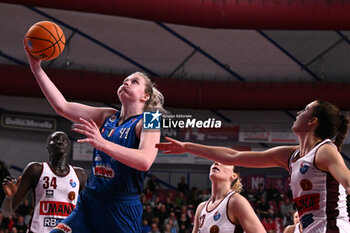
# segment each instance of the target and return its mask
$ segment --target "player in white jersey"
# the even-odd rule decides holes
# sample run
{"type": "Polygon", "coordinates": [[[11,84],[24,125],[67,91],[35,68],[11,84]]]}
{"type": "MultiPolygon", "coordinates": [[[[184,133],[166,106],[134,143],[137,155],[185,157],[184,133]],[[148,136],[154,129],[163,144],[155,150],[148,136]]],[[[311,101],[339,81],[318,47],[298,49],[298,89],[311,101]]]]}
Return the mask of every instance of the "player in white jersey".
{"type": "Polygon", "coordinates": [[[236,233],[245,231],[247,233],[267,233],[247,200],[238,193],[241,191],[242,185],[240,182],[239,171],[234,167],[229,165],[225,165],[215,162],[211,167],[209,176],[212,183],[212,189],[211,198],[207,201],[201,203],[197,208],[194,223],[193,233],[210,233],[214,232],[227,233],[236,233]]]}
{"type": "Polygon", "coordinates": [[[300,223],[299,215],[297,211],[294,214],[294,225],[291,225],[287,226],[283,232],[284,233],[300,233],[304,232],[302,230],[302,225],[300,223]]]}
{"type": "Polygon", "coordinates": [[[70,151],[71,145],[69,138],[64,132],[58,131],[53,133],[48,137],[47,144],[47,148],[49,155],[49,162],[33,162],[28,164],[21,176],[17,180],[12,177],[6,177],[3,182],[3,188],[6,194],[6,198],[1,209],[5,216],[13,214],[28,192],[32,190],[34,194],[35,202],[34,210],[30,224],[28,227],[28,232],[39,233],[45,233],[51,230],[72,212],[76,204],[79,192],[83,190],[87,177],[85,170],[78,167],[73,167],[67,163],[68,155],[70,151]]]}
{"type": "Polygon", "coordinates": [[[326,233],[331,232],[346,233],[350,233],[350,223],[347,216],[346,209],[346,194],[350,194],[350,172],[345,163],[339,151],[342,143],[347,133],[349,124],[349,119],[347,115],[341,113],[339,109],[331,103],[324,101],[316,100],[306,106],[305,110],[299,111],[292,128],[293,132],[297,135],[299,142],[299,146],[281,146],[259,152],[245,151],[239,151],[229,148],[208,146],[186,142],[181,142],[167,137],[168,143],[157,144],[156,147],[169,153],[183,153],[188,152],[216,161],[226,164],[249,167],[282,167],[289,171],[292,177],[291,188],[293,193],[294,201],[297,206],[303,228],[303,233],[326,233]],[[305,163],[292,163],[295,161],[304,161],[305,158],[305,163]],[[334,144],[327,139],[334,139],[334,144]],[[307,175],[304,180],[303,175],[307,175]],[[290,167],[290,160],[292,164],[290,167]]]}

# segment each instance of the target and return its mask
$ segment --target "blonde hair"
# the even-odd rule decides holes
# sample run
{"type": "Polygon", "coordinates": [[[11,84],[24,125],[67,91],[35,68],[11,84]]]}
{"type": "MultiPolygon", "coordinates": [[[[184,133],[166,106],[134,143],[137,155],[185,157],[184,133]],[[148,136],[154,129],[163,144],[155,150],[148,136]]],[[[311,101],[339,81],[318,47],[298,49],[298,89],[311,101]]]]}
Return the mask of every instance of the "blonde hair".
{"type": "Polygon", "coordinates": [[[243,189],[243,185],[241,181],[240,172],[239,167],[235,166],[233,166],[233,172],[237,174],[238,176],[231,184],[231,189],[238,193],[240,193],[243,189]]]}
{"type": "Polygon", "coordinates": [[[164,102],[164,97],[160,91],[156,88],[154,83],[152,83],[152,82],[148,76],[148,75],[142,72],[136,72],[132,74],[136,74],[139,75],[143,77],[145,81],[145,93],[147,93],[148,94],[150,98],[145,102],[144,111],[151,111],[158,110],[163,113],[164,113],[168,112],[163,108],[164,102]]]}

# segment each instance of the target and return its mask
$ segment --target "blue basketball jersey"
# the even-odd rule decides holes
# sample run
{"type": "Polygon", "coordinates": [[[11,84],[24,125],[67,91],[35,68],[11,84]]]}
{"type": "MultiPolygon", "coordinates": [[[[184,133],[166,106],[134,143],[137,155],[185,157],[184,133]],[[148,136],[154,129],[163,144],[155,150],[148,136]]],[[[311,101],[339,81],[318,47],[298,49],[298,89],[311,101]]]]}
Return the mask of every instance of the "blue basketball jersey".
{"type": "MultiPolygon", "coordinates": [[[[98,193],[102,193],[107,196],[140,194],[143,190],[143,183],[146,172],[132,168],[114,159],[102,151],[94,149],[93,156],[93,166],[87,184],[87,188],[92,190],[98,193]]],[[[138,122],[142,119],[142,115],[133,116],[125,120],[122,124],[118,126],[120,115],[120,110],[118,112],[106,119],[106,120],[100,130],[102,137],[109,141],[125,147],[138,149],[139,145],[139,140],[136,135],[135,129],[138,122]]]]}

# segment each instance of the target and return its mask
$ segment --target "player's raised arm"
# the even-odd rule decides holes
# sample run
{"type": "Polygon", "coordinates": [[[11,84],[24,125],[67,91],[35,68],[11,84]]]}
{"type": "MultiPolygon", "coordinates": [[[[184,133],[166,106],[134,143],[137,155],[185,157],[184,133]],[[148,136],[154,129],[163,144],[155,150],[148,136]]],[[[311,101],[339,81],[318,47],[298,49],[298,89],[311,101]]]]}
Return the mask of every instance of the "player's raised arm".
{"type": "Polygon", "coordinates": [[[26,46],[24,46],[28,59],[31,70],[35,77],[43,93],[51,105],[58,114],[72,121],[77,122],[79,121],[79,118],[92,119],[95,121],[98,126],[101,126],[105,118],[110,115],[116,112],[116,110],[111,108],[97,107],[93,107],[86,105],[78,103],[72,102],[67,101],[65,98],[55,85],[50,79],[42,68],[40,59],[36,58],[30,54],[26,46]]]}

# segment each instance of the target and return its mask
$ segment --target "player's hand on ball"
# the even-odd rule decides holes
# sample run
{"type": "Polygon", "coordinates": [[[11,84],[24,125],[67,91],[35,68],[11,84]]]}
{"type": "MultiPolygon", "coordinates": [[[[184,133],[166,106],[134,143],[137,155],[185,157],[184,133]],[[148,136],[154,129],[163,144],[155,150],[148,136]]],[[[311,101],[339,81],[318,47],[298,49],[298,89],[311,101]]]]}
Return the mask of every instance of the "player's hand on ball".
{"type": "Polygon", "coordinates": [[[165,154],[171,154],[169,153],[176,154],[181,154],[186,152],[185,147],[185,143],[168,137],[165,137],[165,139],[169,142],[161,143],[156,144],[156,148],[160,149],[158,150],[164,151],[165,154]]]}
{"type": "Polygon", "coordinates": [[[27,48],[25,40],[23,40],[24,48],[25,52],[26,52],[30,67],[31,67],[31,68],[33,72],[33,68],[40,66],[42,60],[39,59],[31,55],[27,48]]]}

